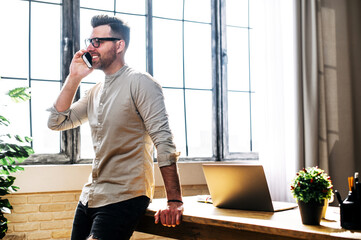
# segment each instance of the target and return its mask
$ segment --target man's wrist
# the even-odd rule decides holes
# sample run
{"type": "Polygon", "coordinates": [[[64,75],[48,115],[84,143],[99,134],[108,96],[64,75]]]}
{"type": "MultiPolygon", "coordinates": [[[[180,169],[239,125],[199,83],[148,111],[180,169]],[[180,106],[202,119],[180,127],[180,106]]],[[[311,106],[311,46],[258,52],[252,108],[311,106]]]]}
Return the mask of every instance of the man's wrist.
{"type": "Polygon", "coordinates": [[[174,199],[170,199],[166,202],[170,203],[171,202],[175,202],[182,203],[183,205],[183,201],[182,200],[174,199]]]}
{"type": "Polygon", "coordinates": [[[83,78],[81,75],[73,74],[70,73],[67,78],[66,81],[67,79],[67,83],[68,82],[76,87],[78,87],[83,78]]]}

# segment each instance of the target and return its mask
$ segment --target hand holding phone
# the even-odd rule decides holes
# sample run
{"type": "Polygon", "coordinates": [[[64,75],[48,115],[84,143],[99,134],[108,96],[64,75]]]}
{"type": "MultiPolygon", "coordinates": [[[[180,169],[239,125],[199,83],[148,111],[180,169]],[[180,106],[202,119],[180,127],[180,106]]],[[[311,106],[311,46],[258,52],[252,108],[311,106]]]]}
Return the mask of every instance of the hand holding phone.
{"type": "Polygon", "coordinates": [[[83,60],[86,64],[88,67],[88,68],[92,68],[92,57],[90,53],[88,52],[84,53],[82,56],[83,60]]]}

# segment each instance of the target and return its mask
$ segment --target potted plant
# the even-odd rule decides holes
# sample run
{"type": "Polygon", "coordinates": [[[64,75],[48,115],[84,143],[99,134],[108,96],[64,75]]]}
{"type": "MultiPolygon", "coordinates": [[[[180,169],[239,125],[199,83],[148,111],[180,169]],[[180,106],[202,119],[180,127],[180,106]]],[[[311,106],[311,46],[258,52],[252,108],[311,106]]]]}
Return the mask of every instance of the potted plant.
{"type": "Polygon", "coordinates": [[[320,223],[323,208],[326,200],[330,200],[333,194],[332,189],[333,187],[331,179],[323,170],[317,167],[310,167],[308,168],[304,168],[297,173],[291,185],[291,190],[293,195],[296,199],[299,206],[303,224],[312,225],[319,225],[320,223]]]}
{"type": "MultiPolygon", "coordinates": [[[[8,223],[7,218],[3,215],[11,212],[12,207],[8,199],[2,197],[13,192],[17,191],[18,187],[14,186],[15,177],[11,176],[10,174],[24,169],[16,163],[22,162],[30,156],[34,152],[30,145],[31,139],[28,137],[20,137],[19,135],[5,134],[2,128],[6,129],[10,125],[10,121],[0,113],[0,128],[1,132],[0,137],[0,239],[2,239],[6,234],[8,228],[7,223],[8,223]]],[[[28,93],[26,87],[21,87],[9,91],[7,95],[16,102],[21,101],[26,101],[30,99],[30,93],[28,93]]]]}

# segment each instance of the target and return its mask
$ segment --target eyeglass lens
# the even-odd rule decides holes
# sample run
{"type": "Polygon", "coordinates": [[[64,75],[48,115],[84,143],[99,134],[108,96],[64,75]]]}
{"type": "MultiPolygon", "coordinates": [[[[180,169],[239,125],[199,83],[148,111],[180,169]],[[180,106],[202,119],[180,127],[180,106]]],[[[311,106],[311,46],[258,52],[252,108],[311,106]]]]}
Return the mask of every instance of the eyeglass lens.
{"type": "Polygon", "coordinates": [[[91,44],[92,44],[94,48],[98,48],[100,44],[100,43],[99,39],[95,39],[97,38],[93,39],[87,39],[85,40],[86,46],[87,47],[91,44]]]}

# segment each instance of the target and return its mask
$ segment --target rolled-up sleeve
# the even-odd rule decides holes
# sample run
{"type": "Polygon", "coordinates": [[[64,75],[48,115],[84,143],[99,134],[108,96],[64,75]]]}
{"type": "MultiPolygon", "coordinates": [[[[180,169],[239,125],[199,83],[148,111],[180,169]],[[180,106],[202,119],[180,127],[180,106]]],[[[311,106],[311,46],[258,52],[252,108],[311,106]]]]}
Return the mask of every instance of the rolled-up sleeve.
{"type": "Polygon", "coordinates": [[[51,130],[60,131],[66,130],[70,129],[75,128],[86,122],[87,122],[87,93],[85,96],[78,101],[72,104],[70,108],[65,111],[59,113],[53,105],[51,108],[47,109],[50,113],[48,120],[48,126],[51,130]]]}
{"type": "Polygon", "coordinates": [[[157,149],[157,159],[159,167],[168,166],[176,163],[180,155],[180,153],[176,151],[176,147],[173,141],[173,136],[169,126],[168,115],[166,111],[162,89],[160,85],[148,75],[141,75],[136,81],[132,82],[132,86],[131,88],[133,100],[139,113],[143,120],[147,131],[157,149]]]}

